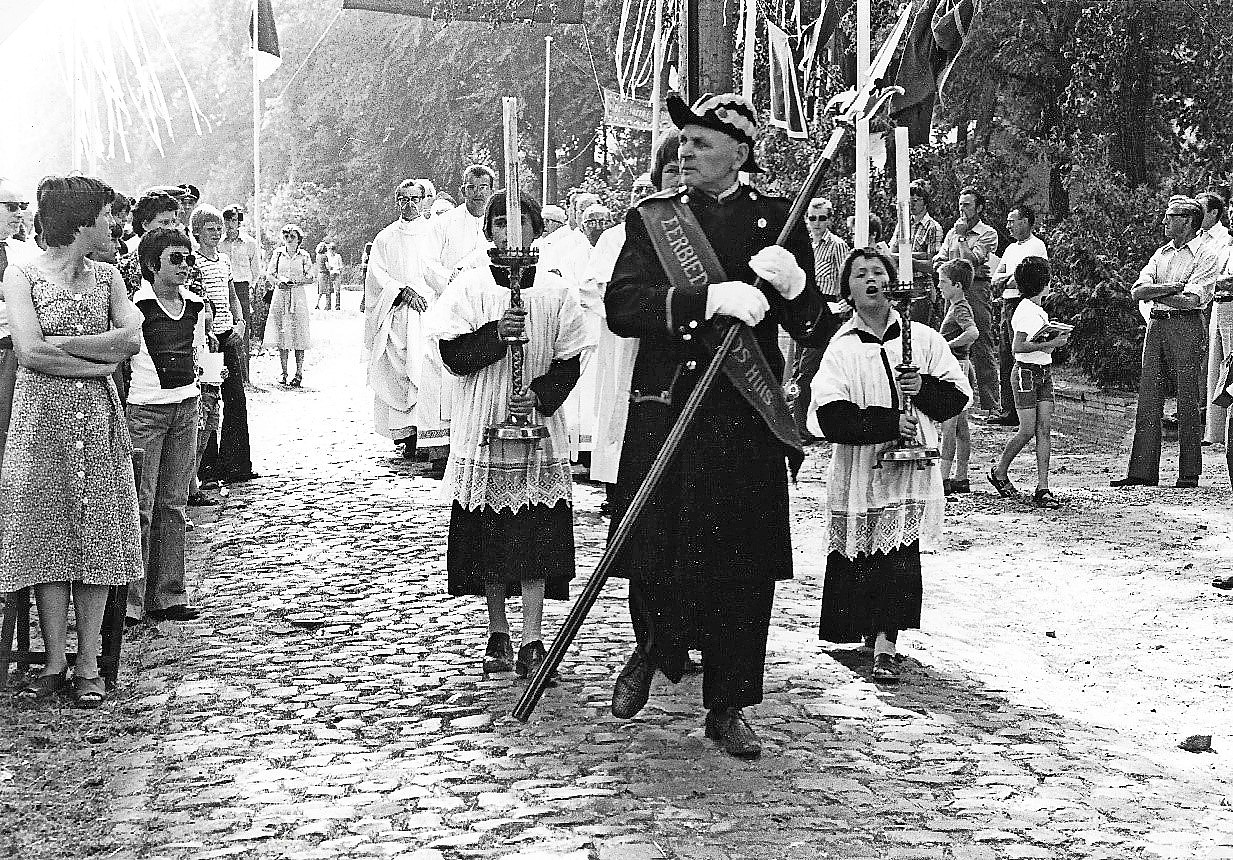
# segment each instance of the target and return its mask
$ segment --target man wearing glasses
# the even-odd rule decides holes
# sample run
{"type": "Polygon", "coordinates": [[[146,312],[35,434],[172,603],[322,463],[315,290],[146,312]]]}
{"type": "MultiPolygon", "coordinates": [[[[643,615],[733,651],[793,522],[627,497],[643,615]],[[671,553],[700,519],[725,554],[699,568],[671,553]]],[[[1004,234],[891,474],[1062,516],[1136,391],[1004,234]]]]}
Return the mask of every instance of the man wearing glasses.
{"type": "Polygon", "coordinates": [[[448,455],[448,422],[443,416],[441,393],[443,374],[439,361],[430,360],[429,342],[423,330],[423,316],[446,285],[432,259],[433,231],[429,221],[421,216],[420,205],[427,195],[425,184],[419,180],[405,180],[396,189],[394,199],[399,218],[381,231],[373,241],[366,274],[364,342],[368,358],[368,382],[374,393],[374,417],[376,432],[394,441],[405,460],[426,459],[443,472],[443,463],[448,455]]]}
{"type": "Polygon", "coordinates": [[[1143,345],[1142,368],[1133,445],[1126,478],[1111,481],[1112,487],[1157,486],[1159,479],[1163,409],[1163,377],[1166,363],[1176,372],[1177,410],[1180,445],[1179,473],[1175,488],[1196,488],[1202,468],[1201,449],[1202,428],[1199,413],[1200,369],[1207,337],[1203,311],[1212,301],[1220,260],[1198,233],[1204,219],[1201,204],[1188,197],[1172,197],[1162,218],[1164,235],[1169,241],[1154,253],[1130,292],[1134,300],[1150,303],[1149,319],[1143,345]]]}
{"type": "MultiPolygon", "coordinates": [[[[24,246],[32,243],[14,242],[12,237],[20,233],[29,204],[10,183],[0,177],[0,283],[9,264],[22,262],[25,258],[33,254],[24,246]]],[[[16,379],[17,363],[9,330],[7,311],[0,291],[0,456],[2,456],[9,426],[14,388],[16,379]]]]}
{"type": "MultiPolygon", "coordinates": [[[[847,243],[832,231],[834,220],[834,205],[827,197],[817,197],[812,200],[806,214],[806,223],[813,248],[816,283],[823,296],[834,305],[839,302],[839,275],[849,250],[847,243]]],[[[790,400],[795,420],[802,439],[807,443],[815,440],[806,427],[810,386],[822,359],[825,348],[804,347],[794,363],[791,379],[798,396],[790,400]]],[[[839,310],[833,306],[832,312],[839,310]]]]}
{"type": "Polygon", "coordinates": [[[496,175],[492,169],[483,165],[473,164],[464,169],[459,190],[464,204],[431,221],[434,246],[433,260],[447,280],[452,280],[460,271],[488,264],[487,251],[490,244],[483,233],[482,218],[489,198],[495,187],[496,175]]]}
{"type": "Polygon", "coordinates": [[[231,259],[233,283],[243,316],[246,332],[241,355],[242,361],[243,381],[247,382],[249,378],[249,362],[251,355],[252,306],[252,290],[263,281],[264,266],[259,246],[253,237],[241,232],[244,219],[243,209],[238,205],[232,205],[223,211],[225,235],[220,245],[221,250],[231,259]]]}

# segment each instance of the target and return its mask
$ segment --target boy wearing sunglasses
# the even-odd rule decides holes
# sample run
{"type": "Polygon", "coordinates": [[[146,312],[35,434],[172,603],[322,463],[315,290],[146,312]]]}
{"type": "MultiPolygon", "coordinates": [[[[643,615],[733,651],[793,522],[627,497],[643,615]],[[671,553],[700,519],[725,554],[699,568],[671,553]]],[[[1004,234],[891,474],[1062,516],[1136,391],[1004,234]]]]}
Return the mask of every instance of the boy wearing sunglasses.
{"type": "Polygon", "coordinates": [[[132,625],[146,617],[156,620],[189,621],[200,613],[188,604],[185,583],[185,542],[186,508],[190,479],[196,463],[199,394],[196,353],[206,349],[209,304],[184,286],[190,269],[196,262],[187,237],[177,229],[157,228],[144,234],[137,249],[144,280],[132,299],[143,316],[141,347],[132,360],[126,413],[133,444],[146,452],[138,495],[145,579],[129,585],[126,623],[132,625]]]}

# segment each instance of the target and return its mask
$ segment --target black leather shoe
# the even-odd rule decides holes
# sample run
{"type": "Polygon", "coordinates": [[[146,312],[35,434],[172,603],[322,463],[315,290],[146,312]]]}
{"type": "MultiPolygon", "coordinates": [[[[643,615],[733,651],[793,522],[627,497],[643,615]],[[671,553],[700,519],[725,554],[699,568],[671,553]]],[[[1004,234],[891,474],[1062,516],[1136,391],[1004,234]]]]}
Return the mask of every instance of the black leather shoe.
{"type": "Polygon", "coordinates": [[[147,613],[150,618],[156,622],[163,621],[185,622],[197,619],[201,613],[201,609],[185,605],[177,605],[161,610],[152,610],[147,613]]]}
{"type": "Polygon", "coordinates": [[[721,743],[725,751],[734,757],[750,759],[759,757],[762,750],[760,742],[752,727],[745,718],[740,707],[708,710],[705,726],[705,736],[721,743]]]}
{"type": "Polygon", "coordinates": [[[1218,589],[1225,590],[1233,590],[1233,576],[1226,577],[1218,577],[1213,579],[1212,586],[1218,589]]]}
{"type": "Polygon", "coordinates": [[[483,665],[484,674],[499,673],[506,673],[514,671],[515,659],[510,638],[508,633],[495,632],[490,635],[484,656],[483,665]]]}
{"type": "Polygon", "coordinates": [[[650,658],[641,647],[636,647],[618,677],[614,686],[611,707],[612,715],[622,719],[629,719],[636,715],[647,703],[655,668],[650,658]]]}
{"type": "Polygon", "coordinates": [[[1154,487],[1158,486],[1158,481],[1151,481],[1129,477],[1110,481],[1110,486],[1116,488],[1124,488],[1140,486],[1149,487],[1154,487]]]}
{"type": "Polygon", "coordinates": [[[1198,487],[1199,483],[1198,479],[1179,479],[1174,484],[1175,488],[1193,489],[1198,487]]]}
{"type": "Polygon", "coordinates": [[[1005,427],[1018,427],[1019,423],[1017,415],[998,414],[985,420],[985,425],[1005,427]]]}
{"type": "Polygon", "coordinates": [[[204,492],[199,491],[188,497],[187,502],[188,506],[195,507],[205,507],[220,506],[220,501],[204,492]]]}
{"type": "Polygon", "coordinates": [[[250,470],[246,472],[228,473],[222,477],[222,482],[229,484],[243,483],[259,479],[263,476],[250,470]]]}
{"type": "MultiPolygon", "coordinates": [[[[519,649],[514,669],[517,676],[528,678],[536,674],[547,656],[546,650],[541,641],[537,640],[524,645],[519,649]]],[[[548,686],[555,686],[558,679],[555,673],[549,679],[548,686]]]]}
{"type": "Polygon", "coordinates": [[[872,678],[876,683],[887,684],[899,684],[901,671],[893,656],[887,652],[876,655],[872,674],[872,678]]]}

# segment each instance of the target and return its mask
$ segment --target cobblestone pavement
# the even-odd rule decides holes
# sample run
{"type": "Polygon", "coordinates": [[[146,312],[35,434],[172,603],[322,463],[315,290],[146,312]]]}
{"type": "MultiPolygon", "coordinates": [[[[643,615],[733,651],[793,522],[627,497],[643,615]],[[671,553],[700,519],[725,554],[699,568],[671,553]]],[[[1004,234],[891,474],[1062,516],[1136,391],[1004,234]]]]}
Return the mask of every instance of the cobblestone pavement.
{"type": "MultiPolygon", "coordinates": [[[[44,798],[76,792],[89,797],[97,829],[84,848],[34,844],[9,831],[10,857],[93,856],[113,858],[559,858],[571,860],[864,858],[1233,858],[1227,741],[1230,603],[1204,586],[1212,567],[1228,561],[1229,492],[1208,488],[1198,512],[1180,490],[1117,496],[1097,486],[1118,456],[1058,442],[1067,509],[1041,515],[980,492],[954,506],[947,550],[926,558],[926,630],[906,635],[906,679],[894,690],[870,682],[867,651],[827,648],[814,634],[821,581],[821,456],[815,455],[794,495],[799,578],[780,587],[771,639],[766,700],[753,717],[767,749],[756,763],[729,759],[702,736],[699,680],[674,686],[657,676],[651,702],[635,721],[616,720],[607,711],[612,680],[631,646],[621,584],[611,584],[532,721],[526,726],[507,716],[523,685],[512,677],[482,677],[483,603],[444,595],[446,518],[437,483],[414,475],[391,459],[392,447],[370,433],[355,313],[314,316],[316,343],[301,391],[272,387],[278,360],[255,358],[250,413],[261,480],[233,491],[220,515],[200,517],[192,550],[194,601],[206,610],[199,624],[164,624],[129,635],[122,691],[101,713],[0,711],[20,729],[2,750],[21,762],[0,770],[0,798],[33,821],[44,798]],[[1213,733],[1219,755],[1182,752],[1180,738],[1213,733]],[[1132,539],[1105,532],[1121,516],[1132,539]]],[[[606,534],[596,487],[578,485],[576,522],[580,577],[594,569],[606,534]]],[[[544,630],[554,631],[567,606],[550,604],[544,630]]],[[[986,460],[999,437],[981,438],[986,460]]]]}

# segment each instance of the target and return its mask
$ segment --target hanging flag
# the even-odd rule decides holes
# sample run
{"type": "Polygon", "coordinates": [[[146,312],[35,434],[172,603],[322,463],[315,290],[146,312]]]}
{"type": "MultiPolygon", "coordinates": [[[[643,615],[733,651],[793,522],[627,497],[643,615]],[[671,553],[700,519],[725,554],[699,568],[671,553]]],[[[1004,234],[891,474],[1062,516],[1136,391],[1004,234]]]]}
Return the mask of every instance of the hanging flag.
{"type": "MultiPolygon", "coordinates": [[[[270,0],[256,0],[255,6],[256,26],[256,55],[255,59],[256,73],[258,80],[264,81],[278,69],[281,64],[281,58],[278,37],[272,8],[270,0]]],[[[253,37],[253,22],[250,16],[249,26],[250,43],[253,37]]]]}
{"type": "Polygon", "coordinates": [[[757,11],[756,0],[744,0],[744,7],[742,11],[743,28],[741,33],[742,39],[742,81],[741,94],[752,102],[754,97],[754,88],[757,21],[757,11]]]}
{"type": "Polygon", "coordinates": [[[790,138],[806,138],[808,133],[800,82],[798,77],[799,53],[793,46],[791,37],[783,30],[768,20],[766,24],[768,36],[771,109],[770,124],[784,129],[790,138]]]}
{"type": "Polygon", "coordinates": [[[343,0],[342,9],[372,11],[443,20],[508,22],[522,20],[544,23],[567,24],[583,24],[584,0],[377,0],[343,0]]]}
{"type": "Polygon", "coordinates": [[[822,0],[818,18],[805,28],[801,38],[801,60],[799,66],[803,80],[807,86],[811,79],[819,56],[836,32],[839,22],[853,0],[822,0]]]}
{"type": "Polygon", "coordinates": [[[911,145],[929,142],[934,103],[943,98],[945,84],[965,44],[973,22],[980,9],[981,0],[923,0],[913,19],[908,39],[895,76],[895,83],[906,91],[891,101],[891,113],[897,123],[908,127],[911,145]]]}

